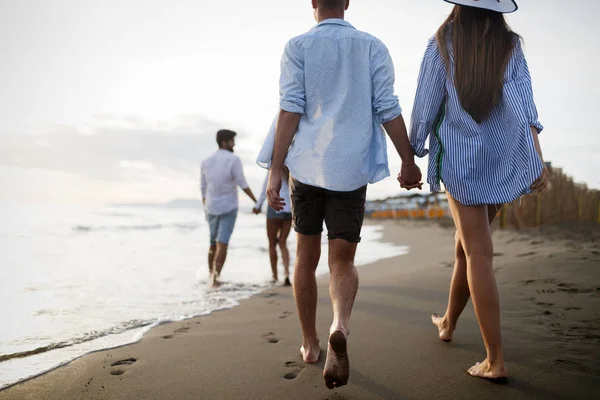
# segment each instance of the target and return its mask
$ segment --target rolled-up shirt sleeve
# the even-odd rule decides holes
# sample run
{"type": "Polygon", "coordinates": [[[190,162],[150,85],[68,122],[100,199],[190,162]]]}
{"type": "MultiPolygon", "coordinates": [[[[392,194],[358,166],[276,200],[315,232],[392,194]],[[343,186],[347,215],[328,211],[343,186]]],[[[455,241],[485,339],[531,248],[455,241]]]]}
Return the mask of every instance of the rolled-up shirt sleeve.
{"type": "Polygon", "coordinates": [[[376,42],[375,46],[372,53],[372,59],[371,63],[372,67],[372,85],[373,91],[372,95],[373,99],[373,112],[377,120],[380,124],[384,124],[396,118],[401,115],[402,110],[399,104],[398,98],[394,93],[395,74],[393,62],[388,50],[382,43],[376,42]]]}
{"type": "Polygon", "coordinates": [[[269,130],[261,148],[259,151],[256,161],[259,166],[266,169],[270,168],[271,161],[274,148],[274,142],[276,130],[276,126],[278,118],[279,112],[278,112],[273,120],[269,130]]]}
{"type": "Polygon", "coordinates": [[[409,139],[415,155],[419,157],[423,157],[427,155],[429,150],[425,148],[426,140],[435,128],[436,123],[438,123],[442,114],[442,108],[445,95],[445,82],[446,72],[443,60],[436,39],[432,38],[429,42],[420,68],[415,99],[412,113],[409,139]]]}
{"type": "Polygon", "coordinates": [[[539,120],[537,108],[534,99],[531,76],[525,56],[522,47],[520,40],[516,46],[515,50],[516,64],[516,78],[514,84],[523,104],[525,115],[530,126],[535,127],[539,134],[544,128],[539,120]]]}
{"type": "Polygon", "coordinates": [[[249,185],[248,185],[243,172],[243,168],[241,160],[238,158],[233,165],[233,176],[236,183],[240,188],[245,189],[249,188],[249,185]]]}
{"type": "Polygon", "coordinates": [[[306,101],[304,73],[304,54],[301,45],[292,40],[285,47],[280,66],[281,71],[280,78],[280,108],[285,111],[300,114],[304,114],[306,105],[306,101]]]}

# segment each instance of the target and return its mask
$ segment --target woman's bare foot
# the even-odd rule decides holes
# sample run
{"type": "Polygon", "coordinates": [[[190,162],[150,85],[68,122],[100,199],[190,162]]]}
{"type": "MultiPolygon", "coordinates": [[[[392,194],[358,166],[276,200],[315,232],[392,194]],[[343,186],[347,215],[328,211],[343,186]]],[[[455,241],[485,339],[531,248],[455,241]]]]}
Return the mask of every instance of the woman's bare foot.
{"type": "Polygon", "coordinates": [[[308,364],[313,364],[318,362],[319,361],[320,353],[320,343],[317,342],[317,344],[312,346],[308,345],[306,347],[302,346],[300,349],[301,354],[304,362],[308,364]]]}
{"type": "Polygon", "coordinates": [[[436,314],[433,314],[431,318],[434,325],[438,328],[440,341],[448,342],[452,341],[454,328],[451,328],[449,324],[444,317],[440,317],[436,314]]]}
{"type": "Polygon", "coordinates": [[[502,384],[507,383],[508,379],[508,372],[505,367],[503,362],[497,363],[491,366],[487,359],[481,363],[477,363],[466,371],[472,376],[482,378],[490,381],[494,383],[502,384]]]}
{"type": "Polygon", "coordinates": [[[343,386],[347,384],[349,376],[349,360],[347,354],[347,342],[346,338],[342,332],[338,330],[330,335],[326,362],[323,375],[324,377],[326,386],[330,389],[343,386]]]}

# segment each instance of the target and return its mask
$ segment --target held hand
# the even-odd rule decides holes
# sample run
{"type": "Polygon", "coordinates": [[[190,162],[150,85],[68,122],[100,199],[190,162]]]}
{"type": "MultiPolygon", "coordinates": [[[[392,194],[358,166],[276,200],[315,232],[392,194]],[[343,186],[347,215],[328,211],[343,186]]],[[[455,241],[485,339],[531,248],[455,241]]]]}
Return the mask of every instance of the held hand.
{"type": "Polygon", "coordinates": [[[277,170],[271,169],[269,176],[269,181],[267,186],[266,195],[269,206],[276,211],[282,211],[285,205],[284,199],[279,195],[281,188],[282,184],[281,179],[281,172],[278,168],[277,170]]]}
{"type": "Polygon", "coordinates": [[[414,189],[422,189],[422,181],[421,183],[422,175],[420,169],[417,165],[413,163],[409,164],[403,164],[402,165],[400,174],[398,176],[398,180],[402,188],[409,190],[414,189]]]}
{"type": "Polygon", "coordinates": [[[254,207],[252,211],[253,213],[253,214],[257,215],[261,213],[261,210],[260,209],[255,207],[255,209],[254,207]]]}
{"type": "Polygon", "coordinates": [[[549,175],[548,168],[544,167],[541,174],[540,175],[536,181],[532,184],[531,189],[534,193],[539,193],[546,189],[549,179],[549,175]]]}

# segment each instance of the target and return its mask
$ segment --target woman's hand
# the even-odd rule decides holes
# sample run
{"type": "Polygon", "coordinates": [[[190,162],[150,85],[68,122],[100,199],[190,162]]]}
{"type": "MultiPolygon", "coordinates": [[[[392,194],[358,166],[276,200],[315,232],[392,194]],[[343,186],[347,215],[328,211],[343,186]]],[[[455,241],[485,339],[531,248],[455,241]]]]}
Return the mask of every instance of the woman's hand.
{"type": "Polygon", "coordinates": [[[544,166],[544,167],[541,174],[540,175],[533,184],[532,183],[531,190],[535,193],[539,193],[546,189],[549,179],[549,174],[548,170],[546,166],[544,166]]]}

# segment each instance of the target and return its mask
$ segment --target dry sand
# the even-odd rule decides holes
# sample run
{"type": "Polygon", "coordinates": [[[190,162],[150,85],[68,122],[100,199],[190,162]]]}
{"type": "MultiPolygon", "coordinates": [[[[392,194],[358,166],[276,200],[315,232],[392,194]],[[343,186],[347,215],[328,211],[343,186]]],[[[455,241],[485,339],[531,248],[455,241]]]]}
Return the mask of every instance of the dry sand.
{"type": "MultiPolygon", "coordinates": [[[[471,305],[464,312],[452,343],[442,343],[430,321],[431,312],[444,313],[453,257],[453,230],[427,223],[389,222],[385,224],[385,240],[410,245],[410,255],[388,259],[360,268],[361,284],[352,318],[349,345],[351,368],[349,386],[329,391],[324,385],[322,374],[324,356],[318,365],[304,365],[299,355],[300,333],[293,296],[288,288],[271,289],[232,309],[186,321],[162,325],[154,329],[139,343],[89,355],[39,377],[0,392],[0,399],[111,399],[324,399],[395,399],[600,399],[600,255],[598,227],[580,234],[551,232],[519,233],[507,231],[495,231],[495,265],[501,296],[505,354],[511,378],[508,385],[500,386],[468,376],[464,370],[484,357],[484,350],[471,305]]],[[[321,341],[325,344],[332,314],[327,292],[327,276],[320,279],[318,324],[321,341]]]]}

